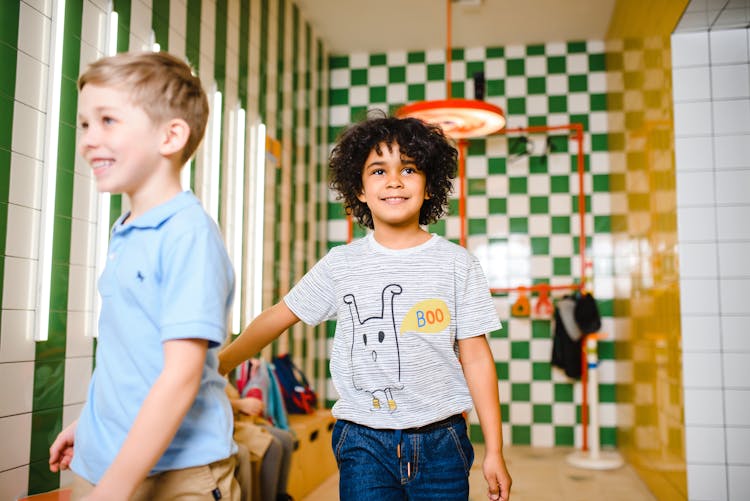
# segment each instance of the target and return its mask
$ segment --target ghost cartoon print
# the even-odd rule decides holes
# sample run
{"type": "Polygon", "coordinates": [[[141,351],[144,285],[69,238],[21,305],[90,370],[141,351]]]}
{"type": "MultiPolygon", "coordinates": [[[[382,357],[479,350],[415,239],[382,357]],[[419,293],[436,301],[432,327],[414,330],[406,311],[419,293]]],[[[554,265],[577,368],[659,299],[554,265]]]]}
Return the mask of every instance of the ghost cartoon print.
{"type": "Polygon", "coordinates": [[[349,306],[352,329],[351,361],[352,367],[352,383],[357,390],[367,392],[371,397],[372,406],[370,410],[376,411],[386,409],[391,412],[397,410],[397,405],[392,391],[402,389],[398,333],[393,311],[394,298],[402,292],[402,287],[394,283],[384,287],[381,296],[380,315],[362,319],[359,308],[365,305],[357,306],[355,295],[347,294],[343,299],[349,306]]]}

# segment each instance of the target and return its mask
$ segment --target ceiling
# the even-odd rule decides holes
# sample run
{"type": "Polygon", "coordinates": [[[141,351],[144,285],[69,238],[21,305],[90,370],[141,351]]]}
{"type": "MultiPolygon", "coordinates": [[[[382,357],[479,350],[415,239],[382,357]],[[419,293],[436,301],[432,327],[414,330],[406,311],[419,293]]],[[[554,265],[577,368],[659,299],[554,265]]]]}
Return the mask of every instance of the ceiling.
{"type": "MultiPolygon", "coordinates": [[[[491,47],[585,40],[601,40],[605,38],[616,0],[453,0],[451,8],[451,47],[491,47]]],[[[357,52],[385,52],[391,50],[425,50],[447,47],[447,0],[294,0],[304,18],[309,21],[332,54],[347,54],[357,52]]]]}

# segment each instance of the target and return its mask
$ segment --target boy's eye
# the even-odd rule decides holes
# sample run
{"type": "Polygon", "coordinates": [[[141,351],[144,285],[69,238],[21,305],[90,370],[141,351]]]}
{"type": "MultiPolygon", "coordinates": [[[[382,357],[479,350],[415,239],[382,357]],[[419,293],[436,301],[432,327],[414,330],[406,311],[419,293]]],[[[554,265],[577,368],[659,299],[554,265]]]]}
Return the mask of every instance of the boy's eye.
{"type": "Polygon", "coordinates": [[[114,123],[116,121],[112,118],[106,116],[102,118],[102,122],[106,125],[110,125],[114,123]]]}
{"type": "Polygon", "coordinates": [[[384,169],[375,169],[370,173],[373,175],[381,175],[385,173],[384,169]]]}
{"type": "Polygon", "coordinates": [[[82,130],[86,130],[88,127],[88,122],[81,122],[80,121],[79,126],[82,130]]]}

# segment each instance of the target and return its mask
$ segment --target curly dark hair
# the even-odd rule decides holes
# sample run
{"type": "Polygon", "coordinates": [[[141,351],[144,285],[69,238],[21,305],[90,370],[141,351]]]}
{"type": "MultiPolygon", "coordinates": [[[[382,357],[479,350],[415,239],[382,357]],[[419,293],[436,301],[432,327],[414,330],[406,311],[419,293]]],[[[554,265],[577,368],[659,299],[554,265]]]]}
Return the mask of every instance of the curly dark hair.
{"type": "Polygon", "coordinates": [[[447,212],[448,197],[452,190],[452,179],[456,176],[458,152],[439,126],[426,123],[416,118],[399,118],[387,116],[370,116],[370,117],[346,129],[341,135],[329,158],[330,180],[330,187],[339,193],[338,199],[342,200],[347,213],[351,213],[362,226],[373,229],[373,221],[371,212],[367,204],[357,198],[363,191],[362,173],[366,159],[374,149],[380,155],[383,142],[390,148],[395,144],[399,146],[401,153],[413,159],[418,169],[425,173],[426,181],[426,191],[430,198],[424,200],[420,211],[419,224],[424,225],[436,222],[447,212]]]}

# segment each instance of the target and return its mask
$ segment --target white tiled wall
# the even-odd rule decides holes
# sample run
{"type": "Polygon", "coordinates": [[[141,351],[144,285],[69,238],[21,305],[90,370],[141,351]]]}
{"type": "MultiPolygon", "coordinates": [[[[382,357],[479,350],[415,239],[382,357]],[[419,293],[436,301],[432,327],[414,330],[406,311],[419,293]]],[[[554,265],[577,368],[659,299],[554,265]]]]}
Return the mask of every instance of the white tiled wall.
{"type": "Polygon", "coordinates": [[[750,36],[747,28],[721,31],[679,33],[671,36],[674,74],[675,137],[683,342],[683,361],[688,488],[689,500],[750,500],[750,337],[748,330],[750,319],[750,64],[750,36]]]}

